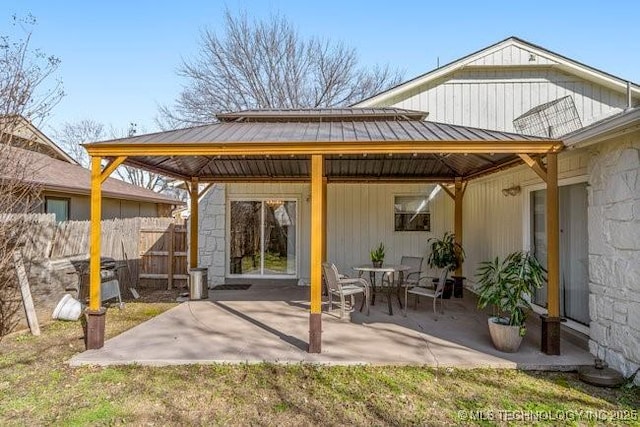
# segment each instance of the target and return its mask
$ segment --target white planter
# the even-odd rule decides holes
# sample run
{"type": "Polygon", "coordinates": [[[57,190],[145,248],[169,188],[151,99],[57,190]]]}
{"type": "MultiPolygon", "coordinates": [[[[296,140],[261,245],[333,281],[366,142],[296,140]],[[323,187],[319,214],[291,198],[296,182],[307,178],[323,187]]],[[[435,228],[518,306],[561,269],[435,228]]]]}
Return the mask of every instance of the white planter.
{"type": "Polygon", "coordinates": [[[72,297],[70,294],[65,294],[63,298],[59,302],[54,310],[52,315],[53,319],[65,320],[69,320],[74,321],[78,320],[81,314],[82,310],[82,306],[80,302],[72,297]]]}
{"type": "Polygon", "coordinates": [[[514,326],[498,323],[499,317],[489,317],[488,322],[489,330],[492,341],[496,349],[500,351],[511,353],[517,352],[522,342],[523,338],[520,334],[520,326],[514,326]]]}

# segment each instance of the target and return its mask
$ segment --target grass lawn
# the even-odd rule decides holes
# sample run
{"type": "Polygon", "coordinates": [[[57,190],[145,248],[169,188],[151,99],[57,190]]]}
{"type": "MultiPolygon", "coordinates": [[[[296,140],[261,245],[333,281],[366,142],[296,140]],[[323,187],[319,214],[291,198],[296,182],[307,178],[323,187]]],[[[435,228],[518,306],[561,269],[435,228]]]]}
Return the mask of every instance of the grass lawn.
{"type": "MultiPolygon", "coordinates": [[[[306,365],[226,365],[151,367],[91,367],[71,368],[65,363],[72,355],[84,350],[80,322],[56,322],[45,326],[41,338],[25,334],[6,337],[0,344],[0,425],[250,425],[296,426],[301,425],[456,425],[464,424],[497,425],[526,425],[537,424],[530,418],[524,423],[517,418],[538,416],[542,425],[603,425],[606,417],[624,417],[613,424],[640,425],[637,412],[640,407],[640,389],[632,387],[613,389],[598,388],[581,383],[573,373],[528,373],[510,370],[476,370],[430,369],[415,367],[330,367],[306,365]]],[[[173,306],[165,303],[128,303],[124,311],[110,308],[107,315],[107,335],[113,336],[173,306]]]]}

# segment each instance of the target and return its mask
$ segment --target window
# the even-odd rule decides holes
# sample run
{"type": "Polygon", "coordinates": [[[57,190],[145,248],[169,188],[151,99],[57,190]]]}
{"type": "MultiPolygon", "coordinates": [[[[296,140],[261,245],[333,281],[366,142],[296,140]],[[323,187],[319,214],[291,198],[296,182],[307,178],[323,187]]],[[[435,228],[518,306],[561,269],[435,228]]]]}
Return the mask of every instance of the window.
{"type": "Polygon", "coordinates": [[[69,210],[70,200],[66,198],[45,197],[45,213],[53,213],[57,222],[69,221],[69,210]]]}
{"type": "Polygon", "coordinates": [[[425,195],[423,196],[395,196],[394,201],[394,209],[395,231],[431,231],[429,205],[430,196],[425,195]]]}

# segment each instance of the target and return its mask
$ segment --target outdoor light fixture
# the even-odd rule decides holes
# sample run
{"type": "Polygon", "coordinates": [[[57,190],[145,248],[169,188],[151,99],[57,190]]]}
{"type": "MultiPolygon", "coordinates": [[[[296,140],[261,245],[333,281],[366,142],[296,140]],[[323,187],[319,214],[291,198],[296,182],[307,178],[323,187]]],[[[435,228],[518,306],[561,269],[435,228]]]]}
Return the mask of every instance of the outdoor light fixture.
{"type": "Polygon", "coordinates": [[[502,193],[504,197],[511,196],[515,196],[521,193],[521,187],[518,185],[512,185],[511,187],[502,189],[502,193]]]}

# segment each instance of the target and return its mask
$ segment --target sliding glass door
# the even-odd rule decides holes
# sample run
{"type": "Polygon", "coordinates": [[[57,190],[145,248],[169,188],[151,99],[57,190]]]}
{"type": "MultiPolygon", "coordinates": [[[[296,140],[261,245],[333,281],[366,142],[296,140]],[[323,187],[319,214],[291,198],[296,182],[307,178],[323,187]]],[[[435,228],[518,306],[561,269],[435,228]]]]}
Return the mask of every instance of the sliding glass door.
{"type": "Polygon", "coordinates": [[[297,273],[297,204],[296,200],[276,199],[262,199],[260,200],[234,200],[230,201],[229,273],[233,276],[290,276],[295,277],[297,273]]]}
{"type": "MultiPolygon", "coordinates": [[[[589,325],[588,251],[587,193],[586,182],[559,187],[560,251],[560,315],[585,325],[589,325]]],[[[532,239],[535,257],[546,267],[547,255],[546,216],[546,190],[540,190],[531,192],[531,203],[532,239]]],[[[546,306],[547,296],[546,285],[537,291],[534,300],[537,305],[546,306]]]]}

